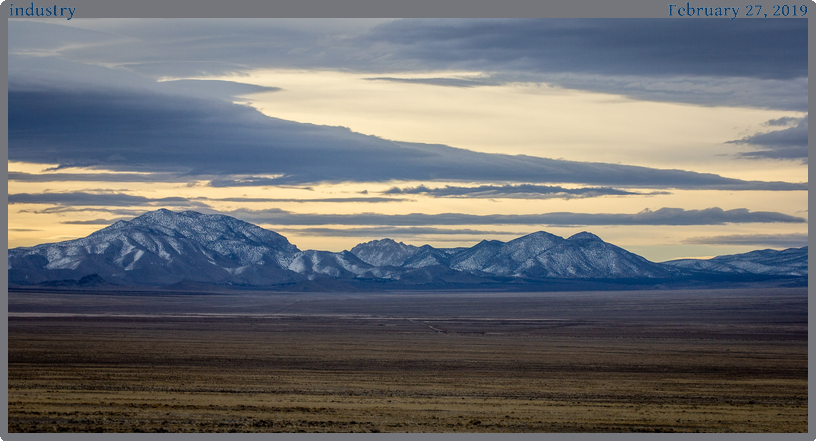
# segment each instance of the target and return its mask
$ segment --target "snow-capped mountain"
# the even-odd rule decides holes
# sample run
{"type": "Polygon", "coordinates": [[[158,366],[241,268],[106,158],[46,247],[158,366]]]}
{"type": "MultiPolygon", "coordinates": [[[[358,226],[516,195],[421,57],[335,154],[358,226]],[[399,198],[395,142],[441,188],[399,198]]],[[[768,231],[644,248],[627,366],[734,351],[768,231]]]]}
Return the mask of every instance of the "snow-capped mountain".
{"type": "Polygon", "coordinates": [[[780,251],[767,249],[754,251],[747,253],[731,255],[725,255],[706,260],[694,259],[682,259],[664,262],[664,264],[679,268],[696,270],[739,274],[743,273],[788,276],[808,276],[808,246],[800,248],[792,248],[780,251]]]}
{"type": "Polygon", "coordinates": [[[415,254],[419,248],[386,238],[359,244],[352,248],[350,252],[363,261],[373,266],[381,267],[384,266],[401,266],[407,259],[415,254]]]}
{"type": "Polygon", "coordinates": [[[112,282],[129,283],[164,284],[187,280],[206,282],[225,282],[236,278],[248,281],[261,281],[271,278],[286,278],[286,270],[299,250],[284,237],[276,233],[225,215],[206,215],[191,211],[177,213],[163,209],[149,212],[130,221],[119,221],[82,239],[9,250],[9,282],[36,283],[46,280],[67,279],[95,273],[112,282]]]}
{"type": "MultiPolygon", "coordinates": [[[[483,241],[470,248],[453,250],[437,249],[427,245],[419,248],[401,265],[406,268],[423,268],[433,266],[447,266],[458,271],[500,276],[546,278],[608,278],[663,277],[678,273],[676,269],[663,267],[601,240],[594,234],[583,232],[566,239],[541,231],[505,243],[498,241],[483,241]]],[[[382,254],[378,256],[381,261],[386,261],[390,256],[382,254]]]]}
{"type": "Polygon", "coordinates": [[[319,276],[325,276],[337,278],[351,278],[360,277],[367,273],[372,269],[372,265],[367,264],[348,251],[337,253],[322,251],[310,250],[296,253],[286,269],[299,274],[305,274],[311,280],[319,276]]]}
{"type": "Polygon", "coordinates": [[[597,280],[652,279],[659,280],[713,273],[807,276],[807,247],[780,251],[766,250],[705,260],[687,259],[656,264],[607,242],[588,232],[579,233],[567,239],[540,231],[507,242],[483,241],[470,248],[437,248],[427,245],[418,247],[387,239],[363,243],[340,253],[313,250],[301,251],[280,234],[225,215],[206,215],[191,211],[177,213],[162,209],[126,221],[120,221],[81,239],[9,250],[9,283],[19,285],[45,283],[49,286],[84,286],[90,283],[67,283],[94,275],[93,285],[169,285],[181,282],[196,282],[236,286],[266,286],[292,284],[316,279],[381,283],[393,283],[450,286],[460,283],[501,283],[511,280],[530,282],[557,279],[590,279],[597,280]]]}
{"type": "Polygon", "coordinates": [[[419,248],[415,254],[406,260],[402,266],[406,268],[423,268],[433,266],[450,266],[451,253],[447,252],[445,250],[435,248],[429,245],[424,245],[419,248]]]}
{"type": "Polygon", "coordinates": [[[544,278],[611,278],[666,277],[678,272],[661,266],[604,241],[591,233],[583,232],[566,239],[541,231],[504,243],[497,241],[484,241],[471,248],[456,254],[450,259],[452,268],[462,271],[475,271],[504,276],[544,278]]]}

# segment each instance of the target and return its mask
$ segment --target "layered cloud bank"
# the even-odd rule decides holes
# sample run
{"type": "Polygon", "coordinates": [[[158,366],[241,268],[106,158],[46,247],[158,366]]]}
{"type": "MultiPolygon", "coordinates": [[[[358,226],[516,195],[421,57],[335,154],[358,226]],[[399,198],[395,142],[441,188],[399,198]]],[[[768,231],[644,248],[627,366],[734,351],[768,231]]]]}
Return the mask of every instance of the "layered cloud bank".
{"type": "Polygon", "coordinates": [[[57,163],[62,167],[93,167],[126,172],[171,172],[191,176],[273,174],[281,177],[261,180],[260,185],[355,181],[426,180],[501,182],[569,183],[647,188],[684,188],[742,190],[807,190],[806,184],[731,179],[713,174],[603,163],[591,163],[516,155],[485,154],[447,146],[397,142],[359,134],[343,128],[302,124],[268,117],[248,107],[217,101],[149,93],[115,93],[11,90],[9,94],[9,160],[33,163],[57,163]]]}
{"type": "Polygon", "coordinates": [[[75,20],[65,23],[14,21],[9,22],[9,241],[18,246],[87,235],[88,229],[161,207],[238,215],[255,222],[284,227],[303,243],[317,237],[337,250],[348,246],[347,238],[394,234],[424,242],[430,237],[452,242],[515,234],[518,225],[564,228],[598,225],[620,243],[649,243],[655,250],[681,247],[676,256],[725,254],[759,243],[781,246],[807,238],[807,22],[803,20],[722,21],[551,19],[516,20],[75,20]]]}

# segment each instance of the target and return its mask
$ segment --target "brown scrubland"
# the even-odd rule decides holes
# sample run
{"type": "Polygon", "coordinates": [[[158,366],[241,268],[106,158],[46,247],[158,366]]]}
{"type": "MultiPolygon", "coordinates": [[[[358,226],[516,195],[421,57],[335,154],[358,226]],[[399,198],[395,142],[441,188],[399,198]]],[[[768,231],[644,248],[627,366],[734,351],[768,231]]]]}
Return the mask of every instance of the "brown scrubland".
{"type": "Polygon", "coordinates": [[[223,292],[219,293],[18,291],[9,293],[8,432],[807,432],[807,288],[772,289],[543,293],[422,292],[418,293],[303,293],[223,292]]]}

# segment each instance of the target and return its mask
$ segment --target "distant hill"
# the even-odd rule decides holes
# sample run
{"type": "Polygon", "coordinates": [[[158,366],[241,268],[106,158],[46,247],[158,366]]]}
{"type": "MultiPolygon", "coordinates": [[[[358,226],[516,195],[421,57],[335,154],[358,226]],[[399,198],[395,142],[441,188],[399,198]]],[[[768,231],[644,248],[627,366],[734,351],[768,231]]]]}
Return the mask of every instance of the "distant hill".
{"type": "Polygon", "coordinates": [[[800,248],[793,248],[779,251],[767,249],[740,254],[719,256],[708,260],[690,259],[683,259],[664,262],[665,265],[673,266],[679,268],[723,273],[746,274],[759,274],[789,276],[808,276],[808,246],[800,248]]]}
{"type": "Polygon", "coordinates": [[[209,286],[306,290],[324,291],[416,286],[432,289],[448,289],[487,286],[554,284],[560,286],[573,281],[603,286],[622,283],[653,284],[677,283],[704,284],[708,280],[753,281],[776,277],[792,277],[807,280],[807,247],[779,251],[765,250],[704,260],[686,259],[656,263],[604,241],[594,234],[583,232],[566,239],[541,231],[506,242],[483,241],[469,248],[438,249],[428,245],[418,247],[387,239],[366,242],[339,253],[311,250],[301,251],[280,234],[225,215],[206,215],[192,211],[176,212],[163,209],[146,213],[130,221],[120,221],[80,239],[9,250],[9,285],[85,288],[112,286],[209,286]]]}

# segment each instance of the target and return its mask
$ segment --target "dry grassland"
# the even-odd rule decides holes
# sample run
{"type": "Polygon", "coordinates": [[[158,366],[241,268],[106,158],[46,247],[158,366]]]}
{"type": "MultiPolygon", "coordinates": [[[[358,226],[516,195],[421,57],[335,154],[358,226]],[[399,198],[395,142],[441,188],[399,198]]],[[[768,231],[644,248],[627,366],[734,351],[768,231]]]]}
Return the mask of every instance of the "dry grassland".
{"type": "MultiPolygon", "coordinates": [[[[371,313],[401,300],[389,297],[362,299],[357,315],[296,312],[212,315],[214,310],[200,308],[195,315],[92,315],[64,316],[11,314],[9,320],[9,432],[640,432],[807,432],[807,323],[780,309],[763,322],[732,314],[730,319],[699,321],[678,313],[673,320],[637,321],[610,314],[606,320],[574,319],[544,297],[525,297],[524,302],[543,302],[539,310],[517,319],[486,313],[452,315],[438,304],[427,316],[371,313]]],[[[806,291],[786,291],[791,297],[776,296],[774,302],[784,301],[796,308],[806,291]]],[[[462,296],[459,304],[507,303],[494,297],[475,299],[462,296]]]]}

